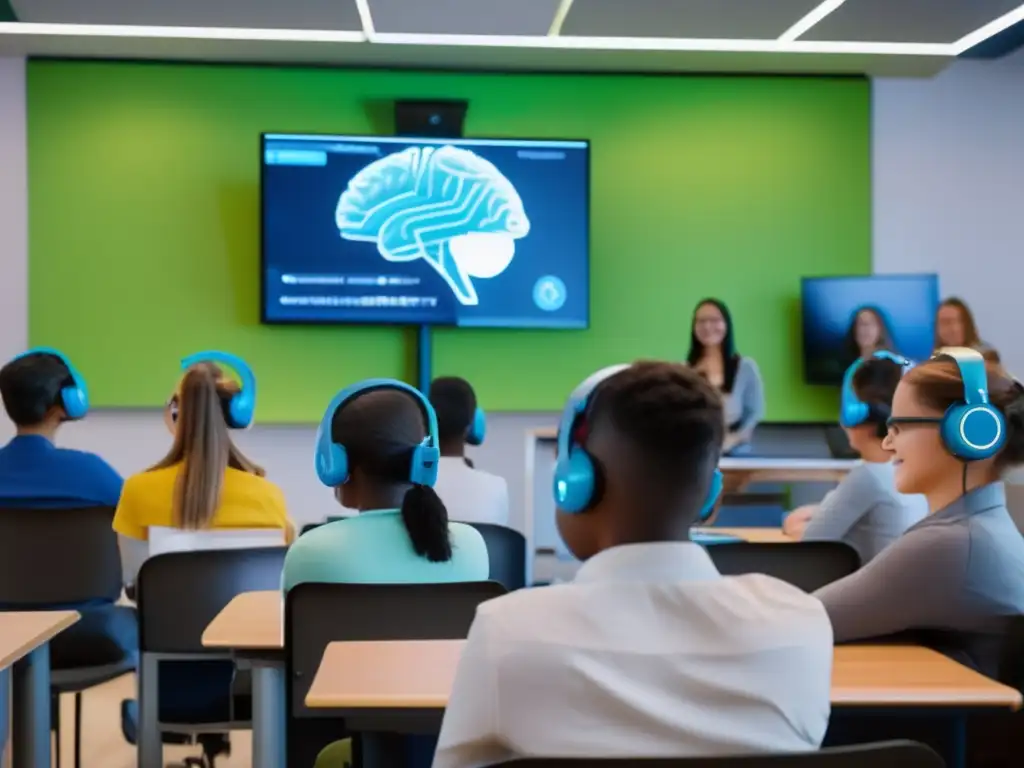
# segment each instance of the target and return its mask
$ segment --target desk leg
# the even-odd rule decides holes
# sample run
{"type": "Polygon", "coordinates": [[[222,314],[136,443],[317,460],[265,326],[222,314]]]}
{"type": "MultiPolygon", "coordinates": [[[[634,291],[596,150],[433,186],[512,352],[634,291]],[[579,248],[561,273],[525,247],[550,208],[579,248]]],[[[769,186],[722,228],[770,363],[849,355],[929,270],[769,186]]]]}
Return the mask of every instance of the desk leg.
{"type": "Polygon", "coordinates": [[[12,768],[51,768],[51,741],[50,718],[51,711],[50,692],[49,646],[43,644],[13,665],[12,685],[13,721],[12,768]]]}
{"type": "Polygon", "coordinates": [[[252,682],[252,745],[253,768],[280,768],[286,765],[286,739],[285,670],[282,662],[254,661],[251,668],[252,682]]]}

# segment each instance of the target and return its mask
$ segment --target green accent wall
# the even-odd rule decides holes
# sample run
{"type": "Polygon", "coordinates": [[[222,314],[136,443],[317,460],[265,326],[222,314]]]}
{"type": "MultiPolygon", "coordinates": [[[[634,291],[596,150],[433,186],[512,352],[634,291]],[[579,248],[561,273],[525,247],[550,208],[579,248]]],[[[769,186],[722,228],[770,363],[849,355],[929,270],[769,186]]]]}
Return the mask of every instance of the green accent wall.
{"type": "Polygon", "coordinates": [[[779,421],[834,420],[836,390],[804,385],[800,357],[799,291],[801,275],[871,273],[870,86],[864,79],[750,77],[476,74],[77,62],[31,61],[28,66],[30,341],[62,348],[86,375],[96,407],[136,407],[161,405],[173,387],[180,357],[203,348],[227,349],[248,358],[260,380],[259,418],[265,422],[313,422],[341,386],[369,376],[410,377],[414,332],[388,327],[268,327],[259,324],[259,136],[260,131],[389,132],[388,103],[399,97],[469,98],[466,135],[592,140],[591,327],[588,331],[438,330],[434,342],[434,374],[463,375],[473,383],[488,410],[557,410],[576,383],[602,365],[644,357],[681,359],[686,354],[692,306],[704,296],[720,296],[732,307],[739,350],[757,359],[766,382],[769,419],[779,421]]]}

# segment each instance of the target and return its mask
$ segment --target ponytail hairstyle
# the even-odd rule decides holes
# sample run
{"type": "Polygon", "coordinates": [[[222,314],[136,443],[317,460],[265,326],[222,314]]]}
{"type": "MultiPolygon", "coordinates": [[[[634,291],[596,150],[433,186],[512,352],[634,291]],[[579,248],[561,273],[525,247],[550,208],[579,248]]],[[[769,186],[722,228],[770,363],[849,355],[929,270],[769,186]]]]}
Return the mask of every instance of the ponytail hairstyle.
{"type": "Polygon", "coordinates": [[[230,400],[239,390],[238,384],[224,375],[218,366],[205,362],[188,368],[168,406],[175,424],[174,442],[168,454],[148,471],[181,466],[176,482],[173,505],[175,525],[188,531],[208,528],[218,507],[226,471],[229,467],[262,477],[265,473],[263,469],[252,462],[233,444],[229,434],[227,417],[230,400]]]}
{"type": "MultiPolygon", "coordinates": [[[[411,462],[415,448],[428,436],[423,406],[409,393],[396,389],[371,389],[343,403],[335,412],[331,422],[331,441],[344,447],[348,460],[349,480],[359,483],[362,498],[383,497],[404,491],[400,507],[403,523],[415,553],[431,562],[447,562],[453,557],[447,509],[432,487],[410,483],[411,462]]],[[[360,511],[366,510],[360,501],[360,511]]]]}

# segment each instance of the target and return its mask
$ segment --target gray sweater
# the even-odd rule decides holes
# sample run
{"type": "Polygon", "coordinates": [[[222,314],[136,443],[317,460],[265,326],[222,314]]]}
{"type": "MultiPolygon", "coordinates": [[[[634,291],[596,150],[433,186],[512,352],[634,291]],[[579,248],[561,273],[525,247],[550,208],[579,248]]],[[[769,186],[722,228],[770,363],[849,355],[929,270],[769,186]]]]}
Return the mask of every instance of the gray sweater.
{"type": "Polygon", "coordinates": [[[1002,482],[974,489],[949,506],[923,519],[859,571],[814,593],[823,602],[832,622],[836,643],[871,638],[875,639],[914,630],[918,639],[960,658],[988,675],[997,672],[999,644],[1009,616],[1024,614],[1024,540],[1008,514],[1002,482]]]}
{"type": "Polygon", "coordinates": [[[862,564],[866,564],[927,515],[927,502],[923,496],[900,495],[895,488],[894,469],[891,462],[862,462],[852,469],[838,487],[826,495],[805,529],[803,540],[830,540],[843,541],[857,550],[861,557],[862,564]]]}
{"type": "Polygon", "coordinates": [[[763,383],[758,367],[752,358],[744,356],[740,358],[732,390],[730,393],[723,393],[726,422],[731,431],[741,431],[752,430],[764,416],[765,406],[765,399],[763,383]]]}

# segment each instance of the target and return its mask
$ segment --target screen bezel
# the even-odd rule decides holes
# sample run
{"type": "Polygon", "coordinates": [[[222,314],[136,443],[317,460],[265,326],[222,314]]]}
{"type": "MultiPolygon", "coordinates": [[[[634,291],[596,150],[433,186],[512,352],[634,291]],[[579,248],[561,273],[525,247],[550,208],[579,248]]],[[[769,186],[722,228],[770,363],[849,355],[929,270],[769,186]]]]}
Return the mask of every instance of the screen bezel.
{"type": "Polygon", "coordinates": [[[592,292],[591,277],[591,141],[587,139],[555,137],[503,137],[487,136],[455,137],[448,139],[442,137],[371,134],[332,134],[312,132],[280,131],[264,131],[259,134],[259,295],[259,320],[261,325],[278,326],[309,326],[412,327],[427,326],[432,327],[520,331],[524,330],[547,331],[581,331],[591,329],[592,292]],[[584,235],[586,259],[585,268],[585,279],[587,294],[584,325],[575,327],[535,325],[477,325],[461,326],[456,322],[411,323],[403,321],[358,320],[268,319],[266,310],[267,286],[265,236],[265,147],[267,136],[297,136],[321,139],[342,139],[372,140],[387,139],[404,140],[409,142],[424,141],[434,142],[445,141],[459,142],[466,141],[546,142],[578,142],[586,145],[586,158],[584,175],[586,222],[584,235]]]}

